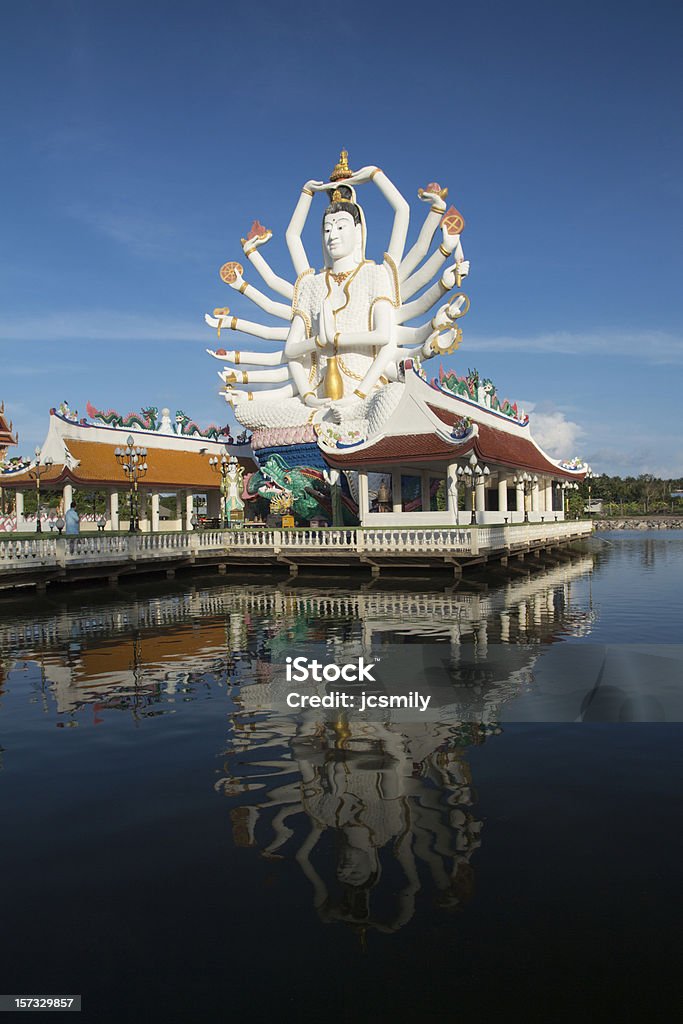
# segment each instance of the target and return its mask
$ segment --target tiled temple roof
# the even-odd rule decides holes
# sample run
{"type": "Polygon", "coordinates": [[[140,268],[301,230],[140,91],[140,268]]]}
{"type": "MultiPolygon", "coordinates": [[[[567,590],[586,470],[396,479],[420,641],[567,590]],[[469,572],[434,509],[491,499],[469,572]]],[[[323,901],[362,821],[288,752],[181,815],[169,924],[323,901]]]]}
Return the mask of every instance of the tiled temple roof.
{"type": "MultiPolygon", "coordinates": [[[[362,449],[354,448],[325,453],[326,460],[335,468],[368,467],[401,463],[435,461],[453,461],[474,451],[478,459],[516,469],[528,470],[568,479],[582,479],[583,474],[561,468],[546,456],[529,436],[519,436],[479,423],[477,433],[461,442],[447,440],[435,432],[386,436],[362,449]]],[[[447,426],[452,427],[461,420],[460,415],[429,404],[430,412],[447,426]]]]}
{"type": "MultiPolygon", "coordinates": [[[[67,483],[83,486],[118,486],[122,491],[128,487],[127,479],[114,454],[116,445],[78,440],[68,440],[69,452],[79,464],[71,468],[63,464],[57,464],[41,472],[41,487],[67,483]]],[[[204,491],[219,489],[221,476],[210,468],[208,455],[202,455],[198,452],[175,451],[164,448],[154,448],[147,445],[148,471],[140,482],[141,487],[159,489],[192,488],[204,491]]],[[[28,471],[3,477],[2,485],[11,487],[35,485],[28,471]]],[[[254,471],[255,465],[249,460],[239,459],[248,471],[254,471]]]]}

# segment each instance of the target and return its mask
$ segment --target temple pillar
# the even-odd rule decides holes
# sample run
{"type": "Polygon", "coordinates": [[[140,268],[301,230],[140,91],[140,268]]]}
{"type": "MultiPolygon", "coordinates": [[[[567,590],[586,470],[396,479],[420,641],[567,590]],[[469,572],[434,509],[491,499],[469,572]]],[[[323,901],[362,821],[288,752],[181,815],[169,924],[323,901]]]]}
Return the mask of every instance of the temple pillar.
{"type": "Polygon", "coordinates": [[[141,532],[149,532],[148,510],[147,493],[141,490],[138,490],[137,497],[137,511],[138,527],[141,532]]]}
{"type": "Polygon", "coordinates": [[[369,512],[369,503],[368,480],[367,472],[363,471],[358,471],[358,488],[359,518],[361,526],[366,525],[369,512]]]}
{"type": "Polygon", "coordinates": [[[67,483],[63,486],[62,496],[63,504],[63,514],[65,515],[67,511],[70,507],[73,500],[73,488],[71,484],[67,483]]]}
{"type": "Polygon", "coordinates": [[[17,490],[15,493],[15,503],[16,525],[17,532],[24,530],[24,494],[22,490],[17,490]]]}
{"type": "Polygon", "coordinates": [[[117,491],[114,491],[109,494],[109,510],[110,528],[112,531],[119,530],[119,496],[117,491]]]}
{"type": "Polygon", "coordinates": [[[524,483],[517,483],[515,487],[516,501],[516,512],[519,513],[518,521],[522,521],[524,517],[525,503],[524,483]]]}
{"type": "Polygon", "coordinates": [[[475,508],[476,512],[485,512],[485,481],[483,475],[477,477],[476,487],[475,508]]]}
{"type": "Polygon", "coordinates": [[[537,513],[539,512],[539,484],[538,479],[535,475],[533,478],[531,492],[531,511],[537,513]]]}
{"type": "Polygon", "coordinates": [[[500,472],[498,482],[498,505],[499,513],[504,515],[508,512],[507,495],[507,476],[500,472]]]}
{"type": "Polygon", "coordinates": [[[430,481],[430,475],[428,471],[423,470],[421,473],[421,504],[423,512],[429,512],[431,508],[430,481]]]}
{"type": "Polygon", "coordinates": [[[457,463],[449,463],[447,469],[446,485],[447,511],[450,519],[457,524],[458,520],[458,486],[457,463]]]}
{"type": "Polygon", "coordinates": [[[553,482],[551,478],[546,478],[545,485],[545,512],[552,516],[553,510],[553,482]]]}
{"type": "Polygon", "coordinates": [[[402,500],[401,473],[400,469],[392,471],[392,510],[394,513],[398,513],[402,512],[402,500]]]}
{"type": "Polygon", "coordinates": [[[158,492],[152,492],[151,497],[151,530],[154,532],[158,532],[160,525],[160,517],[159,513],[160,505],[160,496],[158,492]]]}
{"type": "Polygon", "coordinates": [[[193,504],[193,496],[192,492],[185,492],[185,504],[184,529],[190,532],[193,528],[192,519],[194,509],[193,504]]]}

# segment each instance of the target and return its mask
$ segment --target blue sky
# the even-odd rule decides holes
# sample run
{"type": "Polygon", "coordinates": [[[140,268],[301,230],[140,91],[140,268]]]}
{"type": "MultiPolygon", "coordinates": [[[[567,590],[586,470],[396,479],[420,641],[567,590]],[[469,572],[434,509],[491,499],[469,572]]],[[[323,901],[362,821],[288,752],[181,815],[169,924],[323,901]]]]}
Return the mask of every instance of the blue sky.
{"type": "MultiPolygon", "coordinates": [[[[284,276],[292,275],[281,239],[302,182],[328,176],[343,145],[353,167],[379,164],[412,202],[414,233],[425,214],[416,189],[437,179],[468,221],[462,244],[472,264],[463,346],[448,362],[461,372],[473,365],[496,382],[500,394],[533,406],[532,429],[556,454],[585,456],[597,472],[683,475],[679,392],[683,370],[682,255],[679,237],[683,222],[681,8],[673,3],[487,3],[429,6],[394,3],[260,4],[23,0],[4,9],[0,46],[2,225],[0,233],[0,393],[28,451],[45,436],[48,408],[64,399],[84,414],[86,402],[124,412],[149,404],[183,409],[202,424],[227,422],[230,410],[218,394],[217,363],[203,352],[216,342],[202,315],[220,304],[247,315],[248,304],[218,280],[218,267],[241,253],[239,240],[256,216],[276,233],[267,255],[284,276]]],[[[364,185],[370,256],[380,259],[389,235],[386,209],[364,185]]],[[[308,251],[315,254],[319,236],[315,214],[309,223],[308,251]]]]}

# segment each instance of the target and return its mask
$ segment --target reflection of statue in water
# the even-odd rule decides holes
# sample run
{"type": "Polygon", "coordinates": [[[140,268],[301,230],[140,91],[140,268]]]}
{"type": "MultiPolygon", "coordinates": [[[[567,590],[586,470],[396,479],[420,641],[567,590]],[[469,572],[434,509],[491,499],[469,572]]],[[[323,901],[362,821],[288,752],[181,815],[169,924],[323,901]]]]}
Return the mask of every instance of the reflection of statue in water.
{"type": "Polygon", "coordinates": [[[228,315],[230,310],[217,310],[205,320],[219,330],[228,328],[283,345],[280,351],[262,353],[220,349],[211,353],[233,365],[220,373],[227,386],[226,397],[235,407],[238,420],[251,429],[294,427],[325,421],[347,424],[380,423],[398,403],[400,362],[410,355],[426,358],[452,350],[460,342],[456,321],[464,311],[465,295],[454,296],[440,307],[435,317],[421,326],[407,327],[404,323],[427,312],[467,274],[470,265],[463,259],[459,236],[464,222],[455,209],[446,214],[445,191],[433,184],[419,194],[431,205],[416,244],[403,259],[410,207],[380,168],[370,166],[352,174],[344,152],[328,183],[310,181],[304,186],[285,237],[298,278],[293,285],[274,274],[258,250],[273,235],[257,223],[243,245],[245,254],[269,286],[289,300],[287,305],[272,300],[244,281],[242,264],[232,262],[222,268],[223,279],[269,313],[290,322],[289,328],[270,328],[228,315]],[[366,232],[363,210],[357,202],[354,187],[372,181],[394,210],[393,230],[382,265],[366,259],[366,232]],[[328,201],[322,224],[324,269],[318,274],[312,269],[300,239],[315,192],[327,192],[328,201]],[[454,253],[456,262],[440,274],[439,280],[413,302],[404,302],[430,282],[454,253]],[[439,249],[416,270],[425,257],[440,223],[443,237],[439,249]],[[239,384],[282,384],[257,391],[241,390],[239,384]],[[245,365],[269,369],[241,369],[245,365]]]}
{"type": "Polygon", "coordinates": [[[471,816],[471,778],[462,747],[484,741],[486,728],[478,725],[464,726],[434,724],[393,726],[377,723],[319,724],[313,733],[272,716],[250,737],[238,732],[239,763],[253,744],[258,760],[249,762],[243,781],[232,774],[221,779],[215,787],[232,796],[257,788],[268,777],[293,775],[290,763],[269,753],[288,741],[296,767],[296,778],[269,790],[268,797],[259,804],[233,809],[234,839],[241,845],[256,845],[256,834],[267,821],[271,838],[263,848],[264,856],[281,857],[289,848],[313,888],[314,905],[323,921],[341,921],[363,929],[370,927],[383,932],[394,932],[411,920],[421,883],[417,865],[426,867],[443,907],[456,908],[473,894],[473,875],[469,860],[480,843],[481,823],[471,816]],[[327,844],[319,843],[325,832],[334,834],[334,865],[326,861],[327,844]],[[394,901],[390,911],[373,911],[373,902],[385,908],[387,900],[394,901]]]}

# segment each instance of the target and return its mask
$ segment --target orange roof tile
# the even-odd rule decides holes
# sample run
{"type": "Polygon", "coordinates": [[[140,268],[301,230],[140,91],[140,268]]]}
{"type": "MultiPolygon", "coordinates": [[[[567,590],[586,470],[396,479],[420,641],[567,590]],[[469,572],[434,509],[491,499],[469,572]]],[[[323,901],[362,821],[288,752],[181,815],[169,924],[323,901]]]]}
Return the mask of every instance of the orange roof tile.
{"type": "MultiPolygon", "coordinates": [[[[139,480],[142,488],[194,488],[202,491],[218,489],[220,485],[220,475],[211,469],[208,456],[193,452],[147,447],[148,472],[139,480]]],[[[127,478],[113,453],[118,446],[96,442],[68,440],[69,452],[80,464],[69,470],[65,465],[55,465],[41,473],[41,488],[54,484],[69,482],[76,484],[106,486],[117,485],[122,491],[128,487],[127,478]]],[[[34,485],[34,481],[26,471],[2,479],[2,486],[34,485]]],[[[240,458],[240,463],[249,473],[257,468],[251,459],[240,458]]]]}

